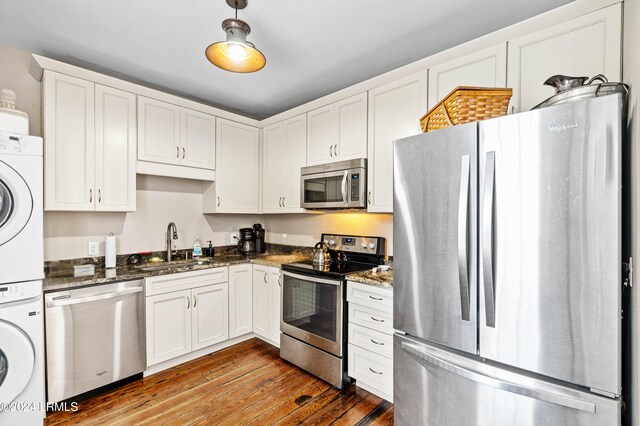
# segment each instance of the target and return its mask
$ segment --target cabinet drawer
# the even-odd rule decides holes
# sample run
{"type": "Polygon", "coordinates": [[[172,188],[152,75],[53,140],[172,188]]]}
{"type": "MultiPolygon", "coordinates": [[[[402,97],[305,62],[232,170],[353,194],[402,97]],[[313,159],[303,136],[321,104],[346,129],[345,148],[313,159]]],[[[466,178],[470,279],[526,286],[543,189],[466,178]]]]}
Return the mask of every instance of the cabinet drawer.
{"type": "Polygon", "coordinates": [[[393,310],[393,293],[392,289],[382,288],[360,283],[352,282],[348,282],[347,291],[347,298],[348,302],[357,303],[373,309],[392,314],[393,310]]]}
{"type": "Polygon", "coordinates": [[[145,286],[146,296],[148,296],[204,286],[214,284],[224,283],[228,281],[228,267],[217,268],[194,271],[151,277],[145,279],[145,286]]]}
{"type": "Polygon", "coordinates": [[[393,388],[393,360],[376,354],[348,343],[348,375],[356,380],[356,384],[361,385],[388,400],[392,402],[393,388]]]}
{"type": "Polygon", "coordinates": [[[393,333],[393,315],[391,313],[369,308],[355,303],[349,303],[349,322],[379,331],[389,333],[389,334],[393,333]]]}
{"type": "Polygon", "coordinates": [[[364,349],[369,350],[379,355],[392,359],[393,355],[393,336],[394,335],[374,330],[352,323],[348,323],[348,341],[349,343],[364,349]]]}

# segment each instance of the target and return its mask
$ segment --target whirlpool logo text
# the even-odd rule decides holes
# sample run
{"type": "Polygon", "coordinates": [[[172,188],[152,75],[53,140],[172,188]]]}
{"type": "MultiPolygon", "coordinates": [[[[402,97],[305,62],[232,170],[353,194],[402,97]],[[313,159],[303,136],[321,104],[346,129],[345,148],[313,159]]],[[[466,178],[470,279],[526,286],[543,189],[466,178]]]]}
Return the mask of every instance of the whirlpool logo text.
{"type": "Polygon", "coordinates": [[[549,130],[553,132],[555,132],[559,134],[571,129],[577,128],[579,126],[578,125],[577,121],[571,121],[573,122],[569,122],[562,124],[553,124],[549,126],[549,130]]]}

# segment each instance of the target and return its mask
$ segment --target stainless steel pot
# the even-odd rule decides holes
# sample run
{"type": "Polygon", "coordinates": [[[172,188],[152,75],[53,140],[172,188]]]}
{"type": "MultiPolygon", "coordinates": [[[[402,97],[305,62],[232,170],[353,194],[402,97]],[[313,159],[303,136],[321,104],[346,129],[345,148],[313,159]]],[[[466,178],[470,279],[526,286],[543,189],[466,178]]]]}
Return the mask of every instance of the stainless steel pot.
{"type": "Polygon", "coordinates": [[[625,97],[628,93],[628,86],[621,83],[612,82],[610,83],[604,75],[598,74],[590,79],[587,77],[573,77],[561,75],[555,75],[546,80],[544,84],[552,87],[556,90],[556,94],[535,106],[532,110],[554,105],[577,101],[589,98],[607,95],[615,93],[622,93],[625,97]],[[600,83],[593,83],[598,81],[600,83]]]}

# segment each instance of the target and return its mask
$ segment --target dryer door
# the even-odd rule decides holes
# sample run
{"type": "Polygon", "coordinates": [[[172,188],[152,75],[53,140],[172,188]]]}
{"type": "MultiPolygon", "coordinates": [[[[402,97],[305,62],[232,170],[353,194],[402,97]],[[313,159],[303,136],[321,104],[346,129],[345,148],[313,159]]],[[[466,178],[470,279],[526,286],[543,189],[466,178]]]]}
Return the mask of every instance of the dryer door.
{"type": "Polygon", "coordinates": [[[14,169],[4,162],[0,161],[0,246],[8,242],[21,232],[28,222],[31,216],[33,208],[33,201],[31,192],[26,182],[14,169]]]}
{"type": "Polygon", "coordinates": [[[17,396],[21,394],[30,380],[34,369],[35,355],[34,349],[29,338],[16,326],[4,321],[0,320],[0,401],[5,402],[12,402],[17,396]]]}

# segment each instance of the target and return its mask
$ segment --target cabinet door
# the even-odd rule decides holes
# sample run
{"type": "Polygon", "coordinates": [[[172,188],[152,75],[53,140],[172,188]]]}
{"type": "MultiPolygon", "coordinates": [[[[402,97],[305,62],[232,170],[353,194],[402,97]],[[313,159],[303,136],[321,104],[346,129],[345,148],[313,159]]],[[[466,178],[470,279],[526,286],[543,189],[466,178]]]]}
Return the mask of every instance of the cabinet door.
{"type": "Polygon", "coordinates": [[[232,338],[252,332],[253,328],[253,290],[252,292],[253,282],[252,265],[248,264],[229,266],[229,337],[232,338]]]}
{"type": "Polygon", "coordinates": [[[170,104],[152,99],[138,96],[138,160],[148,161],[169,164],[180,164],[181,151],[180,148],[180,107],[170,104]]]}
{"type": "Polygon", "coordinates": [[[270,338],[269,328],[270,324],[269,315],[269,278],[268,267],[260,265],[253,265],[253,332],[264,338],[270,338]]]}
{"type": "Polygon", "coordinates": [[[527,111],[555,93],[551,87],[542,85],[546,79],[556,74],[562,74],[572,76],[592,76],[603,73],[610,81],[621,81],[621,24],[622,9],[621,2],[613,5],[548,28],[508,41],[508,87],[514,88],[511,103],[516,112],[527,111]]]}
{"type": "Polygon", "coordinates": [[[284,195],[282,202],[283,208],[283,212],[290,213],[302,212],[305,210],[300,208],[300,200],[301,196],[300,183],[300,169],[306,165],[307,135],[307,118],[305,113],[296,117],[287,120],[284,124],[285,146],[284,150],[286,159],[286,165],[283,171],[281,183],[285,181],[286,185],[284,195]]]}
{"type": "Polygon", "coordinates": [[[338,130],[337,121],[335,117],[335,105],[333,104],[312,111],[307,114],[307,165],[314,165],[327,163],[333,161],[335,157],[334,150],[334,145],[338,143],[338,130]]]}
{"type": "Polygon", "coordinates": [[[219,118],[216,125],[217,129],[216,136],[217,143],[216,168],[216,213],[259,213],[259,130],[254,127],[219,118]]]}
{"type": "Polygon", "coordinates": [[[368,150],[368,212],[393,212],[393,141],[402,138],[420,133],[419,119],[426,111],[426,88],[427,76],[426,72],[413,75],[369,91],[368,150]]]}
{"type": "Polygon", "coordinates": [[[228,283],[212,285],[191,289],[192,301],[192,350],[197,350],[218,343],[225,341],[229,338],[229,314],[228,283]]]}
{"type": "Polygon", "coordinates": [[[428,82],[428,108],[432,107],[458,86],[499,87],[506,87],[507,63],[507,43],[501,43],[493,47],[462,56],[450,61],[444,62],[430,68],[428,82]]]}
{"type": "Polygon", "coordinates": [[[367,94],[366,92],[335,103],[336,114],[338,123],[338,137],[337,146],[334,151],[338,153],[338,160],[346,160],[360,158],[366,158],[367,154],[367,94]]]}
{"type": "Polygon", "coordinates": [[[94,83],[73,77],[45,70],[44,85],[44,137],[46,142],[44,146],[45,176],[45,210],[88,211],[94,210],[95,191],[94,178],[95,135],[94,128],[94,83]]]}
{"type": "Polygon", "coordinates": [[[137,143],[136,120],[136,98],[134,94],[104,86],[95,85],[95,163],[96,211],[136,211],[136,157],[137,143]]]}
{"type": "Polygon", "coordinates": [[[284,196],[286,187],[288,174],[287,167],[287,146],[284,133],[286,129],[283,122],[264,128],[263,139],[263,176],[262,209],[263,213],[278,213],[282,211],[282,200],[284,196]]]}
{"type": "Polygon", "coordinates": [[[147,365],[150,366],[179,356],[191,352],[191,323],[192,319],[191,308],[191,290],[185,290],[148,297],[146,299],[146,327],[147,349],[147,365]]]}
{"type": "Polygon", "coordinates": [[[269,293],[268,297],[269,301],[269,338],[270,340],[279,344],[280,340],[280,329],[281,307],[281,285],[280,270],[271,266],[268,270],[269,293]]]}
{"type": "Polygon", "coordinates": [[[181,108],[181,144],[180,161],[182,165],[213,170],[215,169],[215,117],[204,113],[183,108],[181,108]]]}

